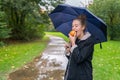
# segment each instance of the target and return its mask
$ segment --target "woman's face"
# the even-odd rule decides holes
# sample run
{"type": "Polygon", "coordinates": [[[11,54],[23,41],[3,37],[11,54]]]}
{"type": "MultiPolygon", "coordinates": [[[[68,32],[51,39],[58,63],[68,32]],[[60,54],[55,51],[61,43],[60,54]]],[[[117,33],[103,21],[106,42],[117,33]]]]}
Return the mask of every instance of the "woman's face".
{"type": "Polygon", "coordinates": [[[77,37],[82,36],[80,35],[84,32],[85,26],[81,25],[81,22],[78,20],[73,20],[72,25],[72,30],[76,31],[77,33],[77,37]]]}

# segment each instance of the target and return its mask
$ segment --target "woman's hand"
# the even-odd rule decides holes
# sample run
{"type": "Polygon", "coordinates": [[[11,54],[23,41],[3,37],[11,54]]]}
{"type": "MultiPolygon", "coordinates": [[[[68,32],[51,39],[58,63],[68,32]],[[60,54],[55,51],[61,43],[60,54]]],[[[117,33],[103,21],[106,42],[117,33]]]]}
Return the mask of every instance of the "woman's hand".
{"type": "Polygon", "coordinates": [[[68,54],[70,51],[70,47],[71,49],[70,43],[65,43],[65,48],[68,54]]]}
{"type": "Polygon", "coordinates": [[[72,46],[76,45],[75,44],[76,38],[76,32],[74,36],[71,36],[69,33],[69,38],[72,46]]]}

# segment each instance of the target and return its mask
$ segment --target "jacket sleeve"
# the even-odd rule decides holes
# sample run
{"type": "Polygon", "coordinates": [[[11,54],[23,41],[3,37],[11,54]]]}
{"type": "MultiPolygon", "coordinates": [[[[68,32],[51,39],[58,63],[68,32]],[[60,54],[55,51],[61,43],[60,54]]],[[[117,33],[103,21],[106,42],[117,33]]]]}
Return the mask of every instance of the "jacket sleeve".
{"type": "Polygon", "coordinates": [[[65,54],[65,55],[67,58],[68,60],[70,57],[70,55],[65,54]]]}
{"type": "Polygon", "coordinates": [[[65,55],[67,58],[68,60],[70,56],[70,52],[68,53],[65,49],[65,55]]]}
{"type": "Polygon", "coordinates": [[[80,48],[78,47],[80,46],[75,47],[72,51],[72,53],[71,58],[72,56],[77,64],[78,62],[78,64],[82,62],[89,56],[92,54],[94,48],[94,44],[92,43],[90,43],[80,48]]]}

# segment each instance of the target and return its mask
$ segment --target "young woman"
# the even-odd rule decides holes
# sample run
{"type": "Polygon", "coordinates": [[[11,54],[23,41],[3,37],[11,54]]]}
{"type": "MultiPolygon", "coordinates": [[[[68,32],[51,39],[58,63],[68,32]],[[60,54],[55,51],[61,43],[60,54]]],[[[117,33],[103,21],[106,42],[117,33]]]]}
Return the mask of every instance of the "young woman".
{"type": "Polygon", "coordinates": [[[80,16],[73,20],[72,25],[72,30],[76,31],[76,34],[73,36],[72,37],[69,33],[70,44],[65,44],[66,54],[66,55],[68,59],[68,63],[65,74],[64,79],[65,80],[93,80],[92,71],[92,59],[94,48],[94,38],[90,33],[85,30],[86,28],[86,16],[84,15],[80,15],[80,16]]]}

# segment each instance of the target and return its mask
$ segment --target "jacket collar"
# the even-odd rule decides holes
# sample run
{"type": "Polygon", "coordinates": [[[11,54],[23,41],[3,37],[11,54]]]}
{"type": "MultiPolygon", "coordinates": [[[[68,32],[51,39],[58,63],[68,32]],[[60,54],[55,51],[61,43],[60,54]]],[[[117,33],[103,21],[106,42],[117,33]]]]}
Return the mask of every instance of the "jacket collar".
{"type": "Polygon", "coordinates": [[[85,32],[85,35],[79,40],[85,40],[91,36],[92,35],[88,32],[85,32]]]}

